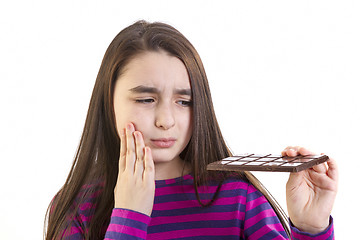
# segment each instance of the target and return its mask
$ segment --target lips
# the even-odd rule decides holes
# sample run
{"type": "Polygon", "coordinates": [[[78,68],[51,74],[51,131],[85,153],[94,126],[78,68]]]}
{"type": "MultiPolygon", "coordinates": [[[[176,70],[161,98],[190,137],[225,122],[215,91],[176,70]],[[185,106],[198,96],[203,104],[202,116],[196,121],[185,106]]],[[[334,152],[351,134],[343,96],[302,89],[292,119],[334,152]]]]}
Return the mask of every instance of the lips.
{"type": "Polygon", "coordinates": [[[151,139],[151,142],[154,147],[161,148],[169,148],[173,146],[175,144],[176,140],[175,138],[161,138],[157,139],[151,139]]]}

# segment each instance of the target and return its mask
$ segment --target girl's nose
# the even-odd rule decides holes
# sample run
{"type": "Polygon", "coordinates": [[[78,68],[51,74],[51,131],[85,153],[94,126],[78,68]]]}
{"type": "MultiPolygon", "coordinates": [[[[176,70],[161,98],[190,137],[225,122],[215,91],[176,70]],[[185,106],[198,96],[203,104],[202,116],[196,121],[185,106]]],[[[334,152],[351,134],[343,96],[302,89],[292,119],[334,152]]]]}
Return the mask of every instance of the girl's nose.
{"type": "Polygon", "coordinates": [[[174,116],[173,111],[170,106],[168,106],[162,105],[161,107],[160,105],[156,112],[156,116],[155,123],[156,127],[161,128],[162,128],[165,130],[169,129],[175,125],[175,120],[174,116]]]}

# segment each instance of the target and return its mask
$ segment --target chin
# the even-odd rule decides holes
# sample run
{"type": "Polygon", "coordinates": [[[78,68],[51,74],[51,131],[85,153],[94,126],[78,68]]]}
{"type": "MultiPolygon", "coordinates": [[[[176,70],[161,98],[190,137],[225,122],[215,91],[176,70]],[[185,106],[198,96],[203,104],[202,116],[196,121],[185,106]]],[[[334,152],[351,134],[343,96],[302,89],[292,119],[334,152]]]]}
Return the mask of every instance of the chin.
{"type": "Polygon", "coordinates": [[[178,155],[162,153],[161,152],[153,151],[153,157],[154,163],[170,162],[171,161],[178,157],[178,155]]]}

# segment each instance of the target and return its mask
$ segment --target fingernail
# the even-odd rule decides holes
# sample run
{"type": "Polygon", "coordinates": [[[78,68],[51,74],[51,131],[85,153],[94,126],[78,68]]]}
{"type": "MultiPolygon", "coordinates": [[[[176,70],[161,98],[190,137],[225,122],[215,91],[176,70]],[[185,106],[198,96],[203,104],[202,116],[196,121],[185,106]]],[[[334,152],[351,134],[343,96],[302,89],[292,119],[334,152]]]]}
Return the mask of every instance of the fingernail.
{"type": "Polygon", "coordinates": [[[127,124],[127,129],[130,130],[132,129],[132,124],[128,123],[130,124],[127,124]]]}

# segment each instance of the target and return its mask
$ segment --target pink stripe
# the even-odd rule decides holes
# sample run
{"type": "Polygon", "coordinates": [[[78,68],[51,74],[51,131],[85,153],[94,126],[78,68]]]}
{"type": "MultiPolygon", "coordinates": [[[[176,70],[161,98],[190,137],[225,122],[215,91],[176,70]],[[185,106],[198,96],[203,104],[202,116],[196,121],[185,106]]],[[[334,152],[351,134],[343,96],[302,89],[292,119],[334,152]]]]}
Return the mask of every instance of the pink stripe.
{"type": "MultiPolygon", "coordinates": [[[[264,226],[252,234],[251,237],[253,239],[258,239],[266,234],[271,231],[275,230],[279,232],[284,230],[280,222],[276,224],[268,224],[264,226]]],[[[279,238],[282,239],[286,239],[284,238],[279,238]]]]}
{"type": "Polygon", "coordinates": [[[271,239],[273,240],[283,240],[288,238],[285,238],[281,235],[279,235],[274,238],[271,239]]]}
{"type": "Polygon", "coordinates": [[[92,193],[90,193],[92,194],[88,196],[89,193],[84,190],[80,191],[78,195],[79,198],[83,198],[84,196],[89,199],[91,199],[95,198],[100,195],[103,191],[103,189],[100,189],[96,191],[92,193]]]}
{"type": "Polygon", "coordinates": [[[248,193],[248,194],[258,191],[253,185],[249,184],[248,193]]]}
{"type": "Polygon", "coordinates": [[[88,202],[86,203],[81,204],[79,208],[80,208],[81,212],[82,211],[89,209],[94,208],[94,205],[91,203],[88,202]]]}
{"type": "Polygon", "coordinates": [[[98,185],[99,184],[85,184],[80,188],[83,189],[88,189],[98,185]]]}
{"type": "MultiPolygon", "coordinates": [[[[195,192],[193,186],[194,185],[181,185],[174,187],[174,186],[158,188],[156,190],[156,196],[168,195],[180,193],[193,193],[195,192]]],[[[242,189],[246,190],[248,188],[248,184],[243,182],[229,182],[231,183],[226,183],[222,185],[221,190],[233,190],[242,189]]],[[[200,193],[215,193],[217,188],[217,186],[211,186],[209,187],[200,187],[199,190],[200,193]]]]}
{"type": "Polygon", "coordinates": [[[142,222],[148,224],[150,221],[150,217],[142,213],[129,210],[125,209],[118,208],[114,208],[112,213],[111,217],[120,217],[134,220],[142,222]]]}
{"type": "Polygon", "coordinates": [[[175,179],[166,179],[165,182],[165,184],[172,184],[176,182],[175,179]]]}
{"type": "MultiPolygon", "coordinates": [[[[170,202],[166,204],[155,204],[153,208],[153,210],[161,210],[159,211],[166,210],[170,210],[187,208],[194,207],[198,207],[200,206],[197,200],[185,200],[187,201],[182,201],[170,202]]],[[[213,205],[227,205],[240,203],[241,204],[245,204],[246,200],[246,197],[241,196],[238,196],[234,197],[224,198],[218,199],[216,200],[213,205]]]]}
{"type": "Polygon", "coordinates": [[[62,237],[66,237],[79,233],[83,233],[83,232],[80,228],[72,226],[70,229],[69,231],[69,229],[65,230],[64,231],[62,235],[62,237]]]}
{"type": "Polygon", "coordinates": [[[148,234],[148,239],[171,239],[188,237],[207,236],[220,236],[237,235],[237,237],[240,233],[240,228],[234,227],[230,227],[232,228],[200,228],[188,229],[171,231],[159,233],[148,234]]]}
{"type": "Polygon", "coordinates": [[[235,212],[217,213],[213,213],[193,214],[176,216],[162,217],[157,217],[151,220],[150,226],[154,226],[164,224],[176,223],[185,222],[198,221],[202,221],[207,220],[205,221],[222,220],[243,219],[244,219],[244,217],[245,213],[240,211],[233,211],[235,212]]]}
{"type": "Polygon", "coordinates": [[[81,222],[90,222],[91,218],[92,220],[92,215],[88,216],[81,214],[80,215],[81,222]]]}
{"type": "Polygon", "coordinates": [[[190,175],[187,175],[183,176],[184,180],[192,179],[194,178],[190,175]]]}
{"type": "Polygon", "coordinates": [[[115,232],[119,233],[123,233],[137,237],[144,239],[146,239],[146,235],[147,235],[146,231],[145,231],[135,228],[123,225],[111,224],[109,224],[107,231],[115,232]]]}
{"type": "Polygon", "coordinates": [[[276,214],[273,209],[268,209],[260,212],[256,215],[252,217],[251,218],[246,220],[246,229],[252,226],[257,223],[261,220],[265,218],[270,217],[276,216],[276,214]]]}
{"type": "Polygon", "coordinates": [[[103,191],[103,189],[102,189],[100,190],[99,190],[93,193],[90,197],[91,198],[95,198],[99,196],[103,191]]]}
{"type": "Polygon", "coordinates": [[[83,189],[87,189],[100,186],[101,187],[103,187],[105,185],[104,182],[99,182],[97,183],[85,184],[80,188],[83,189]]]}

